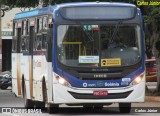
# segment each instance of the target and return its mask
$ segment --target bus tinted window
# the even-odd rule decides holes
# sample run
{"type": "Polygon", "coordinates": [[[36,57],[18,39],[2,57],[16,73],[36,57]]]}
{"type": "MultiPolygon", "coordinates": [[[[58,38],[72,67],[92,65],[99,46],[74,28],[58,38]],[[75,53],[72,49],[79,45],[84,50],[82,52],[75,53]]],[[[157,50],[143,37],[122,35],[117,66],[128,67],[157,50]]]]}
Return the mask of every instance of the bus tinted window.
{"type": "Polygon", "coordinates": [[[105,25],[60,25],[58,28],[58,39],[57,37],[58,43],[58,53],[60,62],[61,62],[66,65],[73,66],[82,66],[82,64],[85,64],[85,66],[90,66],[90,64],[95,63],[96,63],[98,67],[97,60],[98,62],[101,57],[101,59],[116,58],[120,58],[121,62],[121,66],[125,66],[132,65],[136,63],[140,60],[141,55],[140,48],[141,48],[139,44],[137,44],[137,41],[140,41],[140,37],[137,35],[140,33],[139,28],[140,27],[132,25],[128,25],[120,26],[118,31],[115,36],[113,38],[115,27],[116,29],[116,25],[107,25],[103,24],[105,25]],[[92,56],[95,61],[91,63],[87,56],[92,56]],[[116,40],[119,39],[119,43],[121,43],[117,45],[116,47],[114,42],[118,41],[116,40]],[[125,54],[130,54],[126,56],[125,54]],[[118,39],[116,35],[118,35],[118,39]],[[98,55],[101,54],[101,56],[98,55]]]}
{"type": "Polygon", "coordinates": [[[46,32],[47,30],[47,25],[48,21],[47,23],[47,17],[43,17],[43,32],[46,32]]]}
{"type": "Polygon", "coordinates": [[[40,33],[42,30],[42,18],[38,18],[37,21],[37,33],[40,33]]]}
{"type": "Polygon", "coordinates": [[[41,50],[42,48],[42,37],[41,36],[37,36],[36,41],[35,40],[36,44],[35,48],[36,46],[36,50],[41,50]]]}
{"type": "Polygon", "coordinates": [[[43,34],[42,43],[42,49],[45,50],[46,49],[47,41],[47,35],[45,34],[43,34]]]}

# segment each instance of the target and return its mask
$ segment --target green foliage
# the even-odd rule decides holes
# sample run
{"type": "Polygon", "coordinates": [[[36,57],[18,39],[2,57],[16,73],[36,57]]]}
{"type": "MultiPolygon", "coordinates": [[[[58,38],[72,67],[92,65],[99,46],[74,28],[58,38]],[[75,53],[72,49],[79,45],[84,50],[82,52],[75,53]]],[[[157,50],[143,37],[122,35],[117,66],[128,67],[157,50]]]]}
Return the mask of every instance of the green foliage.
{"type": "Polygon", "coordinates": [[[11,7],[35,7],[39,4],[39,0],[1,0],[1,3],[5,5],[7,5],[11,7]]]}
{"type": "Polygon", "coordinates": [[[160,19],[160,5],[149,5],[151,1],[152,2],[160,2],[160,0],[142,0],[144,1],[140,0],[137,0],[135,3],[135,5],[137,5],[137,1],[144,2],[148,2],[148,5],[144,5],[142,4],[141,6],[137,6],[141,9],[142,12],[144,23],[151,24],[152,23],[156,23],[158,19],[159,21],[160,19]]]}
{"type": "Polygon", "coordinates": [[[143,15],[143,17],[144,23],[149,24],[152,22],[152,18],[146,15],[143,15]]]}
{"type": "MultiPolygon", "coordinates": [[[[160,21],[160,7],[153,6],[155,7],[151,6],[153,7],[148,7],[148,9],[146,9],[148,12],[144,14],[143,15],[143,19],[145,23],[149,24],[155,22],[156,23],[159,19],[160,21]]],[[[144,12],[145,12],[145,11],[144,10],[144,12]]]]}

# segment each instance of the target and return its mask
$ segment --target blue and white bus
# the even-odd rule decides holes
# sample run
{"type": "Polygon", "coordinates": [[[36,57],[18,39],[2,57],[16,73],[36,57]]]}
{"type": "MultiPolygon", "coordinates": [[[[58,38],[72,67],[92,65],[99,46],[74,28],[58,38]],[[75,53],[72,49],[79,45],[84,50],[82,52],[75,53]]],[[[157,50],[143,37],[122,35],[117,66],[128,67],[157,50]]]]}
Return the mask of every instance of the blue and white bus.
{"type": "Polygon", "coordinates": [[[12,56],[12,77],[13,75],[12,83],[13,91],[16,95],[25,98],[25,108],[32,108],[36,107],[40,108],[44,108],[46,103],[49,112],[53,113],[57,112],[60,104],[75,105],[81,105],[85,108],[96,109],[102,109],[104,105],[107,105],[113,103],[118,103],[120,112],[124,112],[129,113],[131,109],[131,103],[136,102],[144,102],[145,94],[145,82],[144,37],[141,10],[134,5],[125,3],[103,2],[83,2],[79,3],[73,3],[59,4],[26,12],[16,14],[14,18],[12,56]],[[119,43],[117,43],[117,38],[119,38],[119,43]]]}

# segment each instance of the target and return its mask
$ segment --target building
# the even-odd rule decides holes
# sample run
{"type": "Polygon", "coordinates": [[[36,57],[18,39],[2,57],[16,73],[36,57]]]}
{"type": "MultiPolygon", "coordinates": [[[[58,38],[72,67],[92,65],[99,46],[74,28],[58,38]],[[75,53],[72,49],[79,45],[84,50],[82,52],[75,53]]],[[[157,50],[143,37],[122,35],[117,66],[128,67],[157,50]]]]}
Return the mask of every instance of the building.
{"type": "Polygon", "coordinates": [[[11,57],[12,43],[12,28],[5,28],[7,29],[2,29],[2,71],[11,70],[11,57]]]}
{"type": "MultiPolygon", "coordinates": [[[[2,48],[1,47],[0,49],[2,49],[2,55],[1,53],[0,55],[0,65],[3,65],[1,66],[2,68],[1,67],[0,72],[2,71],[11,70],[11,59],[12,43],[12,30],[13,26],[12,28],[13,24],[12,26],[13,19],[16,13],[22,12],[20,8],[14,8],[12,9],[7,12],[6,11],[4,17],[1,18],[1,28],[2,32],[1,35],[2,33],[1,39],[2,37],[2,48]]],[[[25,9],[26,11],[29,9],[25,9]]]]}

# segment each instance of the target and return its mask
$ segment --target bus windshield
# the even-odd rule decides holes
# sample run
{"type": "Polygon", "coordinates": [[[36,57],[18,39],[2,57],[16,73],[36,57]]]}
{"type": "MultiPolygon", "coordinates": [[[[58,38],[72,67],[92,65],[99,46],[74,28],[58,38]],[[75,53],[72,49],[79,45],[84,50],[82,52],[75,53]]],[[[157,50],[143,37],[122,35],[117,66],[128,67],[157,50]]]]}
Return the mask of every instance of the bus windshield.
{"type": "Polygon", "coordinates": [[[128,24],[118,25],[118,29],[116,24],[110,24],[84,25],[78,24],[80,25],[59,25],[57,29],[58,34],[57,35],[57,51],[58,61],[64,65],[74,67],[99,67],[128,66],[133,65],[139,62],[141,58],[141,41],[140,26],[136,25],[128,24]]]}

